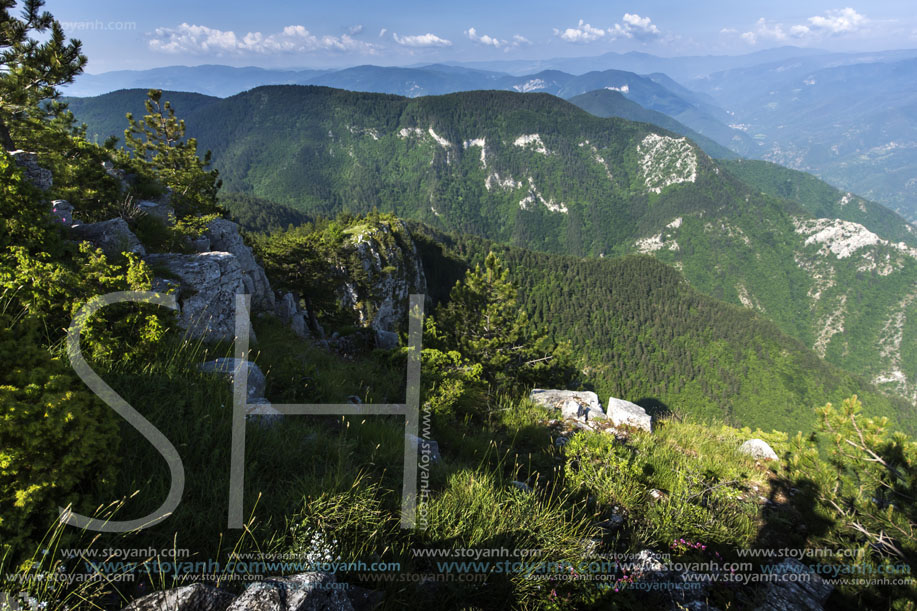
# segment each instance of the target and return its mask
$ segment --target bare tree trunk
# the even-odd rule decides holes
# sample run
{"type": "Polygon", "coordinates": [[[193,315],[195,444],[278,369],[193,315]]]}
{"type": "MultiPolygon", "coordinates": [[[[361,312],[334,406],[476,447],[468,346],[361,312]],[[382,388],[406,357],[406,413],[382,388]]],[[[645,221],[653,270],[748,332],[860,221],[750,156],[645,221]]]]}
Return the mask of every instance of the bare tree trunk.
{"type": "Polygon", "coordinates": [[[12,139],[9,131],[7,127],[2,118],[0,118],[0,146],[6,151],[12,151],[16,149],[15,145],[12,139]]]}

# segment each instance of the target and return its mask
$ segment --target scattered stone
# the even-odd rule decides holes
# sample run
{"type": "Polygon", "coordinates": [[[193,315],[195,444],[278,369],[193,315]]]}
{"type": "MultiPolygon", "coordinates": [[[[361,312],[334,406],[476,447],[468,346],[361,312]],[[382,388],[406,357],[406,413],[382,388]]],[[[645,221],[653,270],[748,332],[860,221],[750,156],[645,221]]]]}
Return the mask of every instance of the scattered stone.
{"type": "Polygon", "coordinates": [[[739,449],[740,453],[748,455],[756,459],[767,460],[778,460],[777,454],[768,443],[760,439],[750,439],[742,444],[739,449]]]}
{"type": "Polygon", "coordinates": [[[509,483],[516,488],[524,492],[532,492],[532,488],[524,482],[514,480],[509,483]]]}
{"type": "Polygon", "coordinates": [[[134,601],[121,611],[225,611],[235,598],[233,594],[201,583],[192,584],[168,590],[152,593],[134,601]]]}
{"type": "Polygon", "coordinates": [[[609,534],[612,534],[621,528],[625,521],[624,516],[617,512],[617,506],[613,511],[609,519],[598,523],[597,526],[609,534]]]}
{"type": "Polygon", "coordinates": [[[423,439],[413,435],[408,435],[407,438],[408,442],[418,446],[420,454],[427,455],[431,462],[438,462],[441,458],[438,442],[434,440],[423,439]]]}
{"type": "Polygon", "coordinates": [[[23,169],[24,178],[40,190],[47,191],[53,186],[53,176],[51,171],[40,166],[38,162],[38,157],[36,153],[18,150],[9,153],[14,162],[23,169]]]}
{"type": "Polygon", "coordinates": [[[169,205],[159,202],[147,200],[138,201],[137,207],[144,213],[159,220],[168,225],[174,225],[176,220],[174,209],[169,205]]]}
{"type": "Polygon", "coordinates": [[[51,202],[52,206],[52,214],[55,219],[65,227],[71,227],[74,223],[73,218],[74,206],[65,200],[54,200],[51,202]]]}
{"type": "Polygon", "coordinates": [[[833,585],[827,583],[811,569],[796,559],[786,559],[775,567],[772,573],[776,580],[769,583],[765,591],[765,602],[757,607],[757,611],[798,611],[821,610],[825,602],[833,590],[833,585]]]}
{"type": "Polygon", "coordinates": [[[659,553],[646,549],[639,552],[636,556],[633,563],[635,571],[645,574],[659,575],[669,573],[663,557],[659,553]]]}
{"type": "Polygon", "coordinates": [[[235,294],[243,292],[242,273],[237,257],[225,252],[211,252],[190,255],[172,254],[155,254],[147,256],[144,260],[161,276],[160,270],[172,280],[178,280],[181,286],[178,298],[180,309],[178,322],[193,338],[202,338],[212,341],[232,341],[235,336],[235,294]]]}
{"type": "Polygon", "coordinates": [[[72,227],[73,236],[81,241],[87,241],[102,249],[107,257],[114,257],[119,256],[124,252],[129,252],[142,256],[146,256],[146,250],[137,237],[130,229],[126,221],[122,217],[96,223],[82,224],[72,227]]]}
{"type": "Polygon", "coordinates": [[[263,268],[256,261],[250,247],[245,244],[239,232],[239,226],[234,222],[224,219],[215,219],[209,223],[205,236],[209,238],[213,250],[231,253],[237,258],[242,272],[242,279],[245,292],[252,295],[252,309],[257,312],[275,312],[275,297],[263,268]]]}
{"type": "Polygon", "coordinates": [[[555,439],[555,445],[559,448],[565,447],[569,443],[570,439],[569,437],[561,435],[555,439]]]}
{"type": "Polygon", "coordinates": [[[296,299],[292,293],[288,292],[283,297],[276,301],[275,311],[278,317],[286,323],[290,323],[299,310],[296,299]]]}
{"type": "Polygon", "coordinates": [[[118,181],[121,191],[125,192],[129,190],[130,186],[128,182],[126,173],[124,170],[115,168],[113,163],[108,160],[101,162],[106,174],[118,181]]]}
{"type": "Polygon", "coordinates": [[[283,415],[277,409],[272,407],[270,401],[263,397],[256,397],[248,400],[245,412],[247,420],[254,418],[259,425],[266,426],[272,426],[283,420],[283,415]]]}
{"type": "MultiPolygon", "coordinates": [[[[258,365],[249,361],[245,361],[242,367],[247,370],[247,397],[251,403],[253,399],[263,397],[264,392],[266,385],[266,377],[258,365]]],[[[199,366],[200,371],[207,373],[219,373],[227,376],[231,383],[240,359],[234,358],[219,358],[212,361],[206,362],[199,366]]]]}
{"type": "Polygon", "coordinates": [[[375,329],[375,344],[378,349],[385,350],[392,350],[398,348],[400,340],[398,334],[393,332],[380,329],[375,329]]]}
{"type": "Polygon", "coordinates": [[[285,577],[271,578],[251,585],[228,607],[228,611],[353,611],[353,607],[346,595],[346,590],[337,585],[335,577],[332,573],[314,572],[285,577]]]}
{"type": "Polygon", "coordinates": [[[294,334],[302,338],[307,338],[311,336],[305,314],[301,312],[297,312],[292,318],[290,322],[290,327],[294,334]]]}
{"type": "Polygon", "coordinates": [[[533,389],[530,394],[530,399],[535,403],[553,409],[559,409],[564,417],[584,422],[605,418],[598,397],[595,392],[545,389],[533,389]]]}
{"type": "Polygon", "coordinates": [[[652,420],[650,415],[640,406],[630,402],[612,397],[608,400],[607,417],[611,419],[612,423],[615,427],[624,425],[644,430],[648,432],[652,432],[652,420]]]}

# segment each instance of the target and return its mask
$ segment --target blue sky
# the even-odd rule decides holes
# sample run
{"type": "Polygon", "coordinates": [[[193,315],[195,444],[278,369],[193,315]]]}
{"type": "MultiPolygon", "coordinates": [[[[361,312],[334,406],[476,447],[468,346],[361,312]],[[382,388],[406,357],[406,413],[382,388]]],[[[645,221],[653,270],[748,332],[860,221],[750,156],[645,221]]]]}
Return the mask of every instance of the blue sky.
{"type": "Polygon", "coordinates": [[[586,56],[637,50],[664,56],[745,53],[777,46],[792,45],[842,51],[917,48],[917,22],[912,0],[876,0],[860,4],[813,1],[729,2],[722,0],[694,2],[618,2],[537,0],[506,2],[476,0],[442,3],[414,0],[312,2],[284,0],[224,1],[166,0],[147,2],[116,0],[47,0],[46,7],[63,23],[68,34],[82,40],[90,62],[87,72],[212,63],[240,66],[289,67],[333,67],[362,64],[405,65],[438,61],[468,61],[586,56]]]}

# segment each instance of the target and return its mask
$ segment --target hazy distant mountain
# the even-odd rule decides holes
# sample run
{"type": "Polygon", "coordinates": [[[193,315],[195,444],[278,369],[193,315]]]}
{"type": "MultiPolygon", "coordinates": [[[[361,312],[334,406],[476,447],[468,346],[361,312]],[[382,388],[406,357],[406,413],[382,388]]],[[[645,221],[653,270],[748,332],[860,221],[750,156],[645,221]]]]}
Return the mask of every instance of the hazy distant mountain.
{"type": "Polygon", "coordinates": [[[518,75],[527,74],[547,70],[558,70],[577,75],[592,71],[601,71],[611,69],[623,70],[641,73],[663,72],[678,80],[688,80],[721,71],[809,55],[825,55],[825,51],[814,49],[785,46],[736,56],[722,55],[662,57],[640,52],[617,53],[611,52],[596,56],[569,58],[556,58],[545,60],[501,60],[486,62],[463,62],[456,65],[485,70],[500,71],[518,75]]]}
{"type": "Polygon", "coordinates": [[[825,67],[819,58],[800,58],[716,74],[689,84],[710,94],[724,107],[735,113],[734,122],[762,144],[761,156],[780,164],[815,173],[835,185],[886,204],[913,220],[917,219],[917,62],[914,58],[896,61],[884,61],[901,54],[861,54],[859,62],[825,67]]]}
{"type": "Polygon", "coordinates": [[[443,65],[434,65],[414,68],[384,67],[365,65],[332,72],[301,82],[305,84],[327,86],[354,91],[389,93],[411,97],[443,94],[466,90],[503,88],[498,84],[501,79],[506,78],[504,74],[443,65]]]}
{"type": "Polygon", "coordinates": [[[721,159],[734,158],[738,156],[735,152],[722,146],[709,138],[691,129],[669,116],[656,111],[649,110],[628,99],[619,91],[601,89],[570,98],[570,102],[592,114],[601,117],[617,117],[639,122],[650,123],[687,137],[694,141],[710,156],[721,159]]]}
{"type": "Polygon", "coordinates": [[[341,89],[417,97],[475,90],[505,90],[521,92],[541,92],[568,98],[599,89],[617,90],[632,101],[648,109],[668,115],[719,144],[743,155],[754,156],[758,145],[744,133],[728,127],[729,115],[703,94],[697,94],[663,75],[657,74],[646,77],[622,70],[605,70],[576,75],[554,70],[519,76],[458,66],[438,64],[409,68],[366,65],[318,74],[310,71],[276,71],[219,67],[181,68],[165,68],[144,72],[123,72],[100,75],[89,80],[82,76],[66,93],[72,95],[97,89],[110,90],[152,87],[199,92],[223,97],[244,91],[261,84],[304,84],[326,86],[341,89]],[[180,87],[162,83],[181,83],[180,87]]]}
{"type": "Polygon", "coordinates": [[[194,92],[219,97],[226,97],[258,86],[274,84],[291,84],[302,83],[327,71],[320,70],[273,70],[254,67],[237,68],[219,65],[203,65],[194,67],[174,66],[142,70],[115,71],[98,74],[83,74],[71,85],[61,88],[66,96],[89,97],[122,89],[145,88],[155,88],[176,91],[194,92]]]}

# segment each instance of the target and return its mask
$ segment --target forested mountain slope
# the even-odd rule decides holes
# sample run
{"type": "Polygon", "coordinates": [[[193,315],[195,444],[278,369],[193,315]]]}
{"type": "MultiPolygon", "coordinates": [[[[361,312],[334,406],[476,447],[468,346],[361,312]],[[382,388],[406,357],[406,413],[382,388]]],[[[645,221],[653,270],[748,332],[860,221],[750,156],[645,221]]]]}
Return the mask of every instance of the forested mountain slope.
{"type": "Polygon", "coordinates": [[[670,411],[685,416],[720,419],[736,425],[788,431],[810,430],[814,423],[811,407],[827,396],[832,400],[857,392],[878,414],[891,416],[902,429],[912,430],[915,424],[914,407],[902,399],[885,397],[869,384],[829,364],[760,315],[707,297],[689,286],[677,271],[647,256],[635,256],[613,259],[584,259],[504,246],[477,237],[446,234],[415,223],[411,231],[418,242],[432,298],[443,300],[467,267],[481,263],[488,252],[493,251],[506,263],[512,280],[520,287],[520,300],[536,328],[549,332],[555,341],[570,341],[586,378],[602,396],[609,395],[635,401],[660,415],[670,411]]]}

